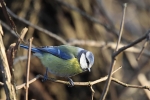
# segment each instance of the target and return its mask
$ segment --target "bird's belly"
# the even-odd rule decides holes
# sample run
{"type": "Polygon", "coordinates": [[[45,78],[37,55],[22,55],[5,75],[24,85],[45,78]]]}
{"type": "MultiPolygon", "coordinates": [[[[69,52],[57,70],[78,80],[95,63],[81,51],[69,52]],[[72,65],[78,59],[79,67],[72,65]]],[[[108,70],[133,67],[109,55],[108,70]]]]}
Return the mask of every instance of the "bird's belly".
{"type": "Polygon", "coordinates": [[[43,65],[47,68],[48,68],[49,72],[55,75],[62,77],[69,77],[73,76],[82,72],[82,70],[77,59],[75,58],[73,58],[69,60],[64,60],[50,54],[46,54],[48,55],[44,55],[44,57],[40,58],[42,57],[39,57],[43,65]]]}

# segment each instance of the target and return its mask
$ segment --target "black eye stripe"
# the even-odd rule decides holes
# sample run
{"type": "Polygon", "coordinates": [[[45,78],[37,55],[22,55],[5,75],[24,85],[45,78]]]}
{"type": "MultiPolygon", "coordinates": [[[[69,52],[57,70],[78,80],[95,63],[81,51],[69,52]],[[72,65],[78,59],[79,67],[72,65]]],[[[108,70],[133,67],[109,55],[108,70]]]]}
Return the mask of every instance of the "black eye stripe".
{"type": "Polygon", "coordinates": [[[86,57],[86,61],[89,66],[89,61],[86,57]]]}

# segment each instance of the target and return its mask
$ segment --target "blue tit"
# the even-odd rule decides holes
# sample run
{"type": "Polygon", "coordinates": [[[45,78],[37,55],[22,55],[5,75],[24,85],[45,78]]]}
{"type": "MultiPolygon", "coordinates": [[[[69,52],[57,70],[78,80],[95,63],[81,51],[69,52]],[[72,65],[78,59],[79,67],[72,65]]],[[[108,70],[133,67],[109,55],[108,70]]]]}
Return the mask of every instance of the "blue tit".
{"type": "MultiPolygon", "coordinates": [[[[31,50],[34,54],[36,56],[40,59],[42,63],[46,68],[45,80],[47,77],[48,79],[47,74],[48,71],[53,74],[57,76],[63,77],[67,77],[68,78],[71,85],[73,85],[73,82],[71,78],[69,77],[71,77],[78,74],[83,72],[88,71],[90,72],[92,66],[94,62],[94,55],[92,54],[93,53],[82,48],[77,47],[68,45],[62,45],[58,46],[52,46],[36,47],[32,47],[31,50]]],[[[20,47],[27,49],[30,47],[24,45],[20,45],[20,47]]]]}

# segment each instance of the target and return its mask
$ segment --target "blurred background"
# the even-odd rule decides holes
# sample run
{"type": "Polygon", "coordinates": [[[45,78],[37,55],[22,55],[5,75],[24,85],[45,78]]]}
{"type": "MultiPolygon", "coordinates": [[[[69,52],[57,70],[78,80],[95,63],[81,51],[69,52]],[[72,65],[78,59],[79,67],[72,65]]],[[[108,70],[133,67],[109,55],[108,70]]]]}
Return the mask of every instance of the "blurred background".
{"type": "MultiPolygon", "coordinates": [[[[32,27],[26,24],[22,21],[16,18],[12,17],[13,20],[17,28],[18,33],[20,34],[21,30],[25,27],[29,28],[28,32],[25,37],[26,42],[29,38],[34,37],[33,44],[35,46],[46,46],[61,45],[66,43],[84,48],[88,50],[92,51],[95,57],[95,62],[90,73],[83,73],[73,77],[72,80],[79,82],[84,82],[93,81],[102,77],[106,76],[110,67],[111,59],[112,54],[115,48],[122,18],[123,8],[122,6],[124,2],[127,2],[128,4],[125,17],[125,23],[121,42],[121,46],[126,45],[141,37],[149,30],[150,26],[150,0],[5,0],[7,7],[16,15],[28,21],[33,24],[45,29],[59,36],[65,40],[65,42],[62,42],[52,37],[47,34],[32,27]]],[[[143,85],[150,86],[150,68],[149,59],[150,53],[148,52],[150,48],[149,44],[138,62],[136,59],[144,43],[145,42],[141,42],[132,49],[128,51],[122,53],[118,56],[116,66],[115,64],[115,69],[121,66],[123,67],[112,76],[117,79],[128,84],[143,85]]],[[[85,87],[79,86],[69,87],[65,85],[48,81],[44,82],[38,80],[30,85],[29,90],[29,100],[33,99],[36,100],[91,100],[91,91],[89,87],[85,87]]],[[[112,82],[110,86],[109,92],[105,100],[150,100],[150,91],[142,89],[127,88],[112,82]]],[[[20,48],[17,53],[16,57],[14,60],[15,76],[15,80],[17,85],[24,83],[26,79],[27,50],[20,48]]],[[[11,30],[7,28],[6,24],[9,26],[3,14],[2,9],[0,9],[0,20],[2,23],[4,34],[3,38],[6,49],[13,43],[17,41],[17,37],[11,33],[11,30]]],[[[38,58],[32,57],[31,61],[30,74],[30,79],[34,78],[36,75],[45,73],[45,69],[40,62],[38,58]]],[[[103,90],[105,82],[94,85],[93,88],[95,91],[94,100],[99,100],[103,90]]],[[[25,90],[20,88],[17,92],[18,100],[23,100],[25,95],[25,90]]],[[[0,87],[0,99],[6,99],[3,87],[0,87]]],[[[57,77],[49,73],[49,77],[64,80],[68,80],[64,78],[57,77]]]]}

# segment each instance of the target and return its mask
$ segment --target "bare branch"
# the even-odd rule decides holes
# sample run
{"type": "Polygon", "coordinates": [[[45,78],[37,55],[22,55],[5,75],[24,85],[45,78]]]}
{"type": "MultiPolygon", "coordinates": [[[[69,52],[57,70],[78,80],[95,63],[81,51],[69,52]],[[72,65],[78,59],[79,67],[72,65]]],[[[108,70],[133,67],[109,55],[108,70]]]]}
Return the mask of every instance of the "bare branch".
{"type": "Polygon", "coordinates": [[[148,39],[146,38],[150,36],[148,36],[150,32],[150,30],[148,30],[145,35],[138,39],[134,41],[128,45],[121,48],[116,52],[113,54],[113,57],[115,57],[121,53],[123,51],[139,43],[145,39],[148,39]]]}
{"type": "Polygon", "coordinates": [[[141,89],[145,89],[150,91],[150,87],[148,86],[144,86],[145,85],[147,84],[142,84],[143,86],[136,85],[127,84],[118,80],[119,79],[113,78],[112,77],[112,81],[113,81],[125,87],[136,88],[141,89]]]}
{"type": "Polygon", "coordinates": [[[29,39],[29,45],[28,56],[27,67],[26,66],[27,70],[26,85],[26,100],[28,100],[28,92],[29,84],[28,83],[29,79],[29,75],[30,65],[31,51],[32,44],[33,38],[29,39]]]}
{"type": "Polygon", "coordinates": [[[7,57],[10,70],[12,78],[13,83],[15,84],[14,79],[15,81],[14,76],[13,62],[18,49],[19,44],[21,43],[28,29],[26,28],[25,27],[22,31],[20,36],[17,42],[18,43],[12,43],[10,46],[7,51],[7,57]]]}
{"type": "Polygon", "coordinates": [[[121,39],[124,26],[125,15],[127,4],[125,2],[124,6],[122,18],[121,25],[119,33],[119,38],[117,42],[117,45],[115,51],[115,53],[118,49],[121,39]]]}
{"type": "Polygon", "coordinates": [[[144,49],[146,48],[149,41],[150,40],[146,40],[142,49],[140,52],[138,58],[137,56],[137,61],[138,61],[143,53],[144,49]]]}
{"type": "MultiPolygon", "coordinates": [[[[99,79],[92,82],[74,82],[74,85],[79,86],[87,86],[96,84],[102,82],[106,80],[108,76],[106,76],[104,77],[99,79]]],[[[53,82],[65,84],[69,85],[70,83],[67,81],[57,80],[53,78],[49,78],[48,80],[53,82]]],[[[36,77],[29,81],[29,85],[30,84],[34,82],[40,78],[45,78],[41,75],[37,75],[36,77]]],[[[22,88],[25,87],[26,84],[24,82],[24,84],[16,86],[16,88],[17,90],[22,88]]],[[[120,67],[114,71],[113,74],[115,73],[123,67],[120,67]]]]}
{"type": "Polygon", "coordinates": [[[11,81],[12,81],[12,79],[8,63],[5,51],[5,49],[2,38],[1,33],[0,36],[0,66],[3,79],[4,85],[4,91],[5,89],[6,96],[8,100],[16,100],[16,92],[15,87],[11,81]]]}
{"type": "MultiPolygon", "coordinates": [[[[77,86],[90,86],[91,90],[93,94],[92,95],[93,97],[94,93],[93,87],[92,89],[91,86],[92,86],[99,83],[107,80],[108,76],[104,76],[106,77],[103,77],[97,80],[89,82],[74,82],[74,85],[77,86]]],[[[150,90],[150,87],[146,86],[131,85],[129,84],[124,83],[115,78],[112,77],[112,81],[114,81],[116,83],[121,85],[125,87],[135,88],[144,89],[150,90]]],[[[68,85],[70,83],[67,81],[57,80],[53,78],[48,78],[49,81],[59,83],[68,85]]],[[[30,80],[28,84],[32,84],[32,83],[41,78],[43,78],[45,77],[41,75],[37,75],[36,77],[30,80]]],[[[27,83],[23,83],[23,84],[16,86],[17,91],[18,89],[25,88],[26,84],[27,83]]],[[[120,67],[114,71],[113,74],[117,72],[121,67],[120,67]]]]}
{"type": "MultiPolygon", "coordinates": [[[[105,98],[108,92],[111,81],[111,80],[113,69],[116,63],[116,59],[117,58],[113,57],[111,65],[108,76],[108,78],[105,85],[102,95],[100,99],[101,100],[105,100],[105,98]]],[[[120,29],[119,38],[116,46],[115,53],[118,49],[119,43],[120,43],[123,29],[125,16],[126,8],[127,4],[125,3],[124,5],[123,12],[121,25],[120,29]]]]}
{"type": "Polygon", "coordinates": [[[95,92],[92,86],[90,86],[90,87],[92,94],[92,100],[93,100],[95,92]]]}
{"type": "MultiPolygon", "coordinates": [[[[30,84],[34,82],[40,78],[44,78],[43,77],[42,75],[37,75],[37,76],[28,82],[28,84],[30,84]]],[[[23,84],[16,86],[16,88],[17,90],[23,88],[25,88],[26,84],[27,83],[23,83],[23,84]]]]}

